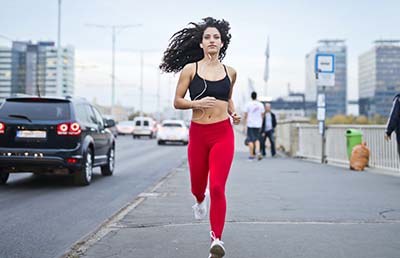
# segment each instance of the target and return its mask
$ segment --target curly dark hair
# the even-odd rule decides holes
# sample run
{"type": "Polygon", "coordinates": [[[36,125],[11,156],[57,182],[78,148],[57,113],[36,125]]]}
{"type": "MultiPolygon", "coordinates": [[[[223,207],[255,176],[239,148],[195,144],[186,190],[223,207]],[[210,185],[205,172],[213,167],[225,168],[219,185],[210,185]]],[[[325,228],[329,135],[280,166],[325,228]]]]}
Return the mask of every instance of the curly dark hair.
{"type": "Polygon", "coordinates": [[[160,70],[166,72],[174,72],[176,73],[183,69],[186,64],[199,61],[205,56],[202,48],[200,48],[200,44],[202,41],[203,34],[206,29],[210,27],[216,28],[220,32],[223,45],[219,53],[219,60],[222,61],[225,56],[231,38],[231,34],[229,33],[230,27],[229,23],[224,20],[218,20],[211,17],[202,19],[203,21],[199,23],[190,22],[189,25],[193,25],[194,27],[185,28],[177,32],[172,36],[168,47],[164,53],[162,62],[159,66],[160,70]]]}

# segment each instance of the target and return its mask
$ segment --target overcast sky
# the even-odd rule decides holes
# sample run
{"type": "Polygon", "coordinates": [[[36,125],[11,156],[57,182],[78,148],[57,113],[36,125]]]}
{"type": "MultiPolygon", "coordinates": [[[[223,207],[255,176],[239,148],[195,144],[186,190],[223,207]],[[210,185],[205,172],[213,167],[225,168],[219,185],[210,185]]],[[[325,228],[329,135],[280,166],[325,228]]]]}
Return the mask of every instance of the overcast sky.
{"type": "MultiPolygon", "coordinates": [[[[230,0],[204,1],[189,1],[171,0],[167,1],[103,0],[62,0],[62,45],[74,45],[76,53],[76,94],[108,105],[111,100],[111,31],[84,26],[86,23],[115,25],[144,24],[140,27],[127,29],[120,32],[117,37],[116,75],[117,81],[116,100],[125,105],[138,107],[139,97],[140,60],[138,50],[142,49],[146,50],[144,75],[145,111],[154,111],[156,98],[158,70],[157,66],[172,34],[186,26],[191,21],[196,22],[207,16],[226,19],[231,25],[232,39],[224,62],[238,70],[238,79],[234,94],[236,99],[246,92],[248,78],[253,79],[260,92],[263,86],[263,75],[267,37],[270,37],[270,77],[268,93],[274,97],[287,95],[287,84],[290,83],[293,91],[304,91],[305,81],[305,55],[313,49],[319,39],[345,39],[348,47],[348,99],[358,99],[358,56],[372,47],[372,41],[379,39],[399,39],[400,9],[400,1],[396,0],[345,0],[327,1],[305,0],[286,0],[234,1],[230,0]]],[[[57,40],[57,0],[0,0],[0,33],[16,40],[57,40]]],[[[177,77],[163,74],[160,78],[162,105],[171,105],[177,77]]],[[[0,38],[0,46],[10,46],[9,41],[0,38]]]]}

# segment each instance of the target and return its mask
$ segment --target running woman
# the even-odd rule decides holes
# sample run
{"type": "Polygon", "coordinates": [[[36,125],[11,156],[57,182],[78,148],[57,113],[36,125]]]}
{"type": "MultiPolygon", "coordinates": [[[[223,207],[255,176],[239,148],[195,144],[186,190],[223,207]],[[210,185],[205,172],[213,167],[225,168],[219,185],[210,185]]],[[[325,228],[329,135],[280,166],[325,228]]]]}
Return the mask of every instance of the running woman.
{"type": "Polygon", "coordinates": [[[235,111],[235,107],[231,97],[237,74],[234,69],[221,63],[226,53],[231,38],[229,22],[222,20],[218,20],[208,16],[198,23],[189,23],[188,27],[176,32],[172,37],[159,68],[165,72],[181,73],[177,84],[174,102],[175,109],[192,109],[192,119],[191,123],[188,150],[188,156],[191,184],[191,190],[197,202],[193,206],[194,214],[196,219],[203,219],[207,214],[208,191],[207,186],[209,181],[209,193],[211,201],[210,210],[211,237],[212,241],[209,252],[209,258],[219,258],[225,255],[224,244],[221,240],[226,217],[226,206],[225,187],[233,158],[234,154],[234,135],[230,117],[232,118],[233,124],[240,124],[241,117],[235,111]],[[188,89],[190,94],[191,101],[184,98],[188,89]]]}

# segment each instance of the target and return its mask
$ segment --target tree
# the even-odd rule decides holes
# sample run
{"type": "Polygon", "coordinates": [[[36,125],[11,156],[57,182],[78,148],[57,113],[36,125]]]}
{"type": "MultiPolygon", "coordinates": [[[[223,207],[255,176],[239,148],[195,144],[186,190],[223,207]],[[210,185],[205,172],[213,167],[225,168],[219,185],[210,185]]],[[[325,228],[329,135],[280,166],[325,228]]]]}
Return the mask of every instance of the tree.
{"type": "Polygon", "coordinates": [[[357,124],[367,124],[371,123],[369,122],[367,117],[363,115],[362,116],[358,116],[355,120],[354,123],[357,124]]]}
{"type": "Polygon", "coordinates": [[[313,124],[317,124],[318,123],[317,119],[317,115],[314,111],[311,115],[310,119],[310,123],[313,124]]]}
{"type": "Polygon", "coordinates": [[[348,120],[346,116],[344,115],[336,115],[334,116],[326,121],[327,124],[346,124],[346,123],[348,120]]]}
{"type": "Polygon", "coordinates": [[[376,114],[372,117],[371,122],[373,124],[386,124],[386,120],[387,120],[386,118],[379,115],[380,114],[376,114]]]}
{"type": "MultiPolygon", "coordinates": [[[[134,120],[134,118],[140,116],[140,111],[137,111],[133,113],[128,116],[128,120],[134,120]]],[[[144,115],[145,117],[149,115],[145,114],[147,113],[143,113],[143,117],[144,115]]]]}

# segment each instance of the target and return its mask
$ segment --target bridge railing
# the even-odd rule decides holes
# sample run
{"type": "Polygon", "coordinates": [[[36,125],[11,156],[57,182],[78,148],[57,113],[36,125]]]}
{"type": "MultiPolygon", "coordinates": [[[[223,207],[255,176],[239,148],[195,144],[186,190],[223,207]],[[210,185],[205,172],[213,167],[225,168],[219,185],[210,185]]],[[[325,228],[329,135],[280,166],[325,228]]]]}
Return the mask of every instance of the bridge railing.
{"type": "MultiPolygon", "coordinates": [[[[338,163],[348,165],[349,161],[347,156],[346,139],[345,132],[350,128],[357,129],[361,131],[363,135],[362,139],[366,142],[367,146],[370,150],[370,157],[369,166],[371,167],[400,172],[400,163],[397,151],[397,145],[394,133],[391,141],[385,141],[384,136],[385,126],[381,125],[328,125],[326,132],[326,143],[325,148],[326,158],[328,163],[338,163]]],[[[309,124],[304,120],[294,120],[290,121],[283,121],[279,123],[276,132],[276,138],[277,146],[291,156],[295,156],[310,159],[321,160],[322,152],[322,138],[318,130],[318,126],[309,124]]]]}

